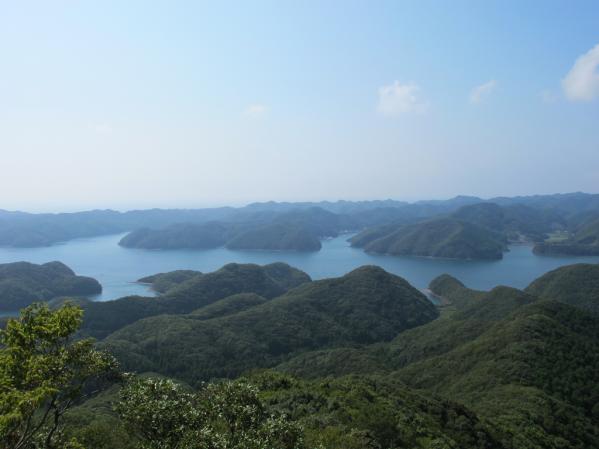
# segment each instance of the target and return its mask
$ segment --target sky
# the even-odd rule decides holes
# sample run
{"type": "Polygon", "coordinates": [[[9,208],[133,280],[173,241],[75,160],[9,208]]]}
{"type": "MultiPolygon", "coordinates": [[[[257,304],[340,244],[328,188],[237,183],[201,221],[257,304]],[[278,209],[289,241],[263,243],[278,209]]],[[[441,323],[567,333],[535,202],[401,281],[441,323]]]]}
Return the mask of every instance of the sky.
{"type": "Polygon", "coordinates": [[[219,2],[181,1],[0,1],[0,209],[38,211],[67,211],[96,208],[197,207],[244,204],[255,201],[296,201],[384,199],[441,199],[463,194],[486,197],[580,191],[599,193],[599,1],[273,1],[219,2]]]}

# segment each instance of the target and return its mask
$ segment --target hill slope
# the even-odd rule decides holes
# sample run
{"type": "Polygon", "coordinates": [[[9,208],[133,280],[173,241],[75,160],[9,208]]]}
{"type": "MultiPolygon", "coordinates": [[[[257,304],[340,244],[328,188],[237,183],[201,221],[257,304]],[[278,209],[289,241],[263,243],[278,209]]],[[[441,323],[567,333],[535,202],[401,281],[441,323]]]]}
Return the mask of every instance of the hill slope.
{"type": "MultiPolygon", "coordinates": [[[[455,294],[476,294],[455,311],[429,323],[403,332],[390,342],[360,348],[350,347],[308,352],[285,361],[277,369],[311,378],[317,378],[329,375],[341,376],[353,373],[372,374],[402,382],[424,394],[432,393],[462,403],[495,429],[494,434],[505,447],[521,449],[538,449],[599,447],[599,387],[599,319],[580,308],[554,301],[542,300],[528,293],[505,287],[497,287],[489,292],[468,292],[466,288],[453,283],[455,294]]],[[[586,277],[591,287],[596,274],[576,267],[579,281],[586,277]]],[[[581,288],[578,293],[583,297],[594,290],[581,288]]]]}
{"type": "Polygon", "coordinates": [[[321,244],[319,239],[316,235],[300,225],[280,223],[275,223],[248,230],[237,235],[227,242],[226,246],[230,249],[261,250],[283,250],[306,251],[317,251],[321,249],[321,244]]]}
{"type": "Polygon", "coordinates": [[[51,262],[41,265],[33,264],[26,262],[17,262],[13,263],[0,264],[0,311],[13,311],[38,301],[46,301],[59,296],[79,296],[92,295],[101,293],[102,288],[98,281],[90,277],[78,276],[68,267],[60,262],[51,262]]]}
{"type": "Polygon", "coordinates": [[[558,268],[547,273],[531,283],[526,289],[526,291],[536,296],[554,300],[568,304],[599,314],[599,265],[589,264],[575,264],[558,268]]]}
{"type": "Polygon", "coordinates": [[[507,318],[498,321],[477,337],[458,345],[446,352],[408,365],[393,375],[415,388],[423,388],[460,401],[500,428],[506,441],[511,441],[514,447],[523,448],[584,447],[597,447],[599,443],[599,428],[592,422],[597,419],[596,405],[599,398],[599,321],[580,310],[568,305],[555,302],[540,302],[518,308],[507,318]]]}
{"type": "Polygon", "coordinates": [[[260,367],[271,367],[295,354],[314,349],[352,345],[362,345],[391,339],[401,331],[423,324],[437,317],[438,311],[423,295],[404,280],[376,267],[362,267],[342,277],[306,283],[277,298],[239,313],[212,320],[201,321],[191,316],[159,316],[141,320],[114,333],[105,340],[106,346],[119,356],[126,369],[151,370],[174,376],[193,383],[215,377],[233,377],[249,369],[260,367]]]}
{"type": "MultiPolygon", "coordinates": [[[[490,230],[474,224],[452,218],[439,218],[411,225],[401,226],[374,240],[370,241],[363,246],[366,251],[396,255],[403,255],[424,256],[463,259],[501,259],[505,246],[505,242],[502,236],[490,230]]],[[[351,245],[355,246],[364,239],[357,237],[351,245]]]]}
{"type": "Polygon", "coordinates": [[[599,255],[599,220],[593,220],[580,228],[570,237],[562,241],[556,242],[546,242],[537,244],[534,249],[535,253],[540,254],[567,255],[589,255],[594,256],[599,255]]]}
{"type": "Polygon", "coordinates": [[[452,214],[452,217],[473,223],[504,234],[509,240],[516,241],[526,240],[531,241],[543,241],[548,233],[557,228],[565,228],[566,222],[563,216],[556,212],[532,207],[522,204],[513,204],[502,206],[492,202],[485,202],[462,207],[452,214]]]}
{"type": "Polygon", "coordinates": [[[102,338],[122,327],[144,318],[162,314],[185,314],[224,298],[240,293],[254,293],[268,299],[281,295],[290,289],[310,280],[308,275],[283,263],[276,263],[263,266],[251,264],[229,264],[214,272],[196,275],[167,290],[165,294],[156,298],[128,297],[106,302],[88,302],[82,305],[85,312],[82,333],[97,338],[102,338]]]}
{"type": "Polygon", "coordinates": [[[179,249],[183,248],[196,249],[203,249],[216,248],[222,246],[227,240],[227,236],[229,231],[229,227],[221,223],[201,223],[199,224],[189,223],[183,224],[175,224],[163,229],[155,230],[147,228],[138,229],[128,234],[119,241],[120,246],[131,248],[160,249],[179,249]]]}

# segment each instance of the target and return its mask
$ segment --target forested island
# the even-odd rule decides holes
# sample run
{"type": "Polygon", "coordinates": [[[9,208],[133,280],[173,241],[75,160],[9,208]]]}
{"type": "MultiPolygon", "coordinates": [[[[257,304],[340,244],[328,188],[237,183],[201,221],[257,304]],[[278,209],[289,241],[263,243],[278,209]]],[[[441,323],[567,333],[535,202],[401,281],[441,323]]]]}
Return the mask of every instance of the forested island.
{"type": "MultiPolygon", "coordinates": [[[[523,290],[499,286],[489,291],[472,290],[448,274],[432,280],[429,288],[442,302],[437,307],[405,280],[374,266],[365,266],[337,278],[312,281],[308,275],[283,263],[262,266],[231,263],[212,273],[183,270],[141,278],[162,293],[156,298],[130,297],[104,303],[85,301],[51,310],[36,306],[24,312],[23,318],[9,321],[0,352],[0,375],[19,379],[11,354],[22,353],[27,367],[39,362],[37,352],[17,352],[21,340],[12,337],[48,329],[97,338],[95,347],[82,340],[64,343],[86,368],[84,379],[96,385],[92,396],[70,403],[60,418],[59,432],[49,436],[54,442],[76,440],[86,447],[120,449],[142,447],[195,447],[193,441],[218,446],[217,441],[228,442],[226,447],[248,447],[296,449],[421,448],[442,447],[516,449],[584,448],[599,446],[599,326],[598,265],[580,264],[563,267],[542,276],[523,290]],[[121,376],[122,371],[135,371],[138,376],[121,376]]],[[[1,441],[10,442],[23,435],[24,426],[0,427],[1,441]]],[[[25,387],[8,382],[6,389],[16,395],[37,389],[35,381],[25,387]]],[[[1,414],[14,407],[0,394],[1,414]]],[[[66,404],[49,389],[45,397],[66,404]]],[[[39,344],[52,336],[45,332],[36,337],[39,344]]],[[[33,414],[33,423],[43,419],[43,414],[33,414]]],[[[55,382],[49,370],[44,381],[55,382]]]]}

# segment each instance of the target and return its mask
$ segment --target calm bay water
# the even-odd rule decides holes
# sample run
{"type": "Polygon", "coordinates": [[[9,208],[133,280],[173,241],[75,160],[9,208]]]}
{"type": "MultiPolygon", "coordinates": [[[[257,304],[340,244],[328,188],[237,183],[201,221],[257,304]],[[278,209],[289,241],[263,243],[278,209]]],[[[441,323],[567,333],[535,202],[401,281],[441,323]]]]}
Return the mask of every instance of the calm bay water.
{"type": "Polygon", "coordinates": [[[312,253],[257,251],[233,251],[222,248],[211,250],[171,250],[165,251],[130,249],[122,248],[117,243],[123,235],[112,235],[93,238],[75,240],[62,244],[40,248],[0,248],[0,263],[19,261],[42,263],[57,260],[66,264],[78,274],[96,278],[103,285],[103,293],[94,299],[103,301],[134,294],[153,295],[147,286],[135,283],[137,279],[147,275],[179,269],[191,269],[207,272],[213,271],[230,262],[265,264],[278,261],[282,261],[305,271],[314,279],[339,276],[363,265],[374,264],[405,278],[415,286],[422,289],[435,277],[443,273],[451,274],[464,282],[467,286],[478,289],[489,289],[499,284],[522,288],[543,273],[563,265],[582,262],[599,263],[599,257],[551,257],[534,255],[529,246],[512,246],[501,261],[464,261],[366,254],[362,250],[351,248],[347,242],[348,235],[324,241],[321,251],[312,253]]]}

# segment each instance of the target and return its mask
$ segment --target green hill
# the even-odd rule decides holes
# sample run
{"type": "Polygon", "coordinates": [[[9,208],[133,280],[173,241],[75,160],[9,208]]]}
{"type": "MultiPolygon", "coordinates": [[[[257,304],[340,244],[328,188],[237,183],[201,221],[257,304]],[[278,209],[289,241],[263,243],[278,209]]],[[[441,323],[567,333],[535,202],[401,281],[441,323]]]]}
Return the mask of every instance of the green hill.
{"type": "Polygon", "coordinates": [[[352,246],[363,248],[368,251],[398,255],[411,255],[468,259],[500,259],[508,241],[543,241],[549,233],[556,229],[564,229],[567,225],[565,217],[556,211],[539,209],[522,204],[499,205],[492,202],[478,202],[473,204],[467,204],[447,215],[438,215],[425,221],[411,223],[407,220],[393,222],[369,228],[350,238],[352,246]]]}
{"type": "Polygon", "coordinates": [[[562,229],[566,227],[566,221],[562,215],[556,212],[532,207],[521,204],[514,204],[502,206],[491,202],[487,202],[464,206],[453,213],[452,217],[479,225],[503,234],[510,240],[517,241],[523,240],[534,241],[543,241],[548,233],[557,228],[562,229]]]}
{"type": "MultiPolygon", "coordinates": [[[[261,371],[240,379],[258,388],[260,399],[269,413],[283,413],[303,428],[306,448],[341,449],[407,448],[414,449],[449,448],[472,449],[506,449],[494,436],[495,429],[482,420],[471,410],[458,403],[436,396],[415,391],[392,379],[373,376],[349,376],[344,378],[313,381],[308,381],[270,371],[261,371]]],[[[114,410],[119,398],[119,388],[115,385],[68,412],[66,430],[68,437],[75,437],[87,447],[98,449],[132,449],[140,447],[137,435],[125,426],[114,410]]],[[[156,373],[146,373],[142,377],[161,378],[156,373]]]]}
{"type": "Polygon", "coordinates": [[[440,298],[442,303],[449,304],[459,309],[462,309],[479,300],[484,296],[486,292],[469,289],[459,280],[447,274],[443,274],[432,280],[429,285],[429,289],[431,293],[440,298]]]}
{"type": "Polygon", "coordinates": [[[525,290],[535,296],[551,299],[572,305],[599,314],[599,265],[593,264],[576,264],[558,268],[547,273],[531,283],[525,290]]]}
{"type": "MultiPolygon", "coordinates": [[[[383,236],[371,241],[364,246],[364,251],[397,255],[424,256],[461,259],[501,259],[505,246],[505,240],[501,235],[477,225],[452,218],[439,218],[411,225],[401,226],[383,236]]],[[[357,239],[352,243],[355,247],[357,239]]]]}
{"type": "Polygon", "coordinates": [[[248,378],[261,389],[265,402],[275,409],[280,410],[300,423],[305,430],[307,447],[323,447],[330,449],[407,448],[413,449],[454,448],[466,449],[471,448],[498,449],[505,447],[493,436],[494,429],[478,418],[475,413],[460,404],[435,396],[418,392],[393,379],[373,376],[352,376],[336,379],[306,381],[270,372],[255,375],[248,378]]]}
{"type": "Polygon", "coordinates": [[[305,251],[317,251],[321,249],[321,244],[319,239],[316,235],[300,225],[280,223],[263,226],[240,233],[227,242],[226,246],[230,249],[259,250],[282,250],[305,251]]]}
{"type": "Polygon", "coordinates": [[[208,320],[234,314],[264,303],[268,301],[268,300],[254,293],[240,293],[219,300],[204,307],[202,307],[188,315],[200,320],[208,320]]]}
{"type": "MultiPolygon", "coordinates": [[[[431,393],[463,404],[494,429],[493,434],[504,447],[518,449],[583,448],[599,446],[599,387],[599,321],[583,309],[553,301],[541,300],[531,294],[507,287],[497,287],[488,293],[478,292],[474,301],[451,313],[421,326],[401,332],[393,341],[359,348],[349,347],[308,352],[284,361],[277,369],[316,380],[328,375],[371,374],[401,382],[425,395],[431,393]]],[[[579,270],[578,277],[589,281],[596,278],[596,272],[579,270]]],[[[452,282],[455,294],[463,294],[467,289],[452,282]]],[[[592,294],[593,289],[580,289],[580,296],[592,294]]]]}
{"type": "Polygon", "coordinates": [[[351,246],[355,247],[364,248],[369,244],[394,232],[401,227],[406,225],[406,223],[393,221],[395,222],[384,225],[372,227],[366,229],[356,234],[349,239],[351,246]]]}
{"type": "Polygon", "coordinates": [[[315,349],[367,344],[390,340],[402,331],[428,322],[438,315],[436,308],[417,290],[404,280],[376,267],[362,267],[342,277],[306,283],[277,298],[235,314],[216,319],[202,321],[186,315],[171,316],[163,315],[138,321],[110,335],[103,343],[118,356],[126,369],[157,371],[193,383],[215,377],[234,377],[249,369],[274,366],[295,354],[315,349]]]}
{"type": "Polygon", "coordinates": [[[144,318],[162,314],[185,314],[229,296],[240,293],[254,293],[268,299],[281,295],[290,289],[310,280],[308,275],[283,263],[276,263],[263,266],[251,264],[229,264],[214,272],[196,276],[168,289],[166,293],[156,298],[134,297],[127,297],[112,301],[102,302],[88,302],[83,305],[85,312],[82,334],[102,338],[122,327],[144,318]]]}
{"type": "Polygon", "coordinates": [[[516,308],[510,316],[490,324],[484,332],[440,354],[409,364],[395,373],[395,377],[416,388],[423,388],[461,402],[500,429],[503,440],[518,448],[595,447],[599,446],[599,432],[596,406],[599,395],[599,320],[572,306],[554,302],[541,302],[516,308]]]}
{"type": "Polygon", "coordinates": [[[137,282],[151,285],[152,289],[160,293],[165,293],[172,288],[177,286],[183,282],[188,280],[196,276],[200,276],[202,273],[198,271],[190,270],[177,270],[166,273],[160,273],[139,279],[137,282]]]}
{"type": "Polygon", "coordinates": [[[163,229],[156,230],[145,228],[139,229],[128,234],[120,240],[119,245],[130,248],[161,249],[179,249],[183,248],[196,249],[205,249],[216,248],[224,245],[228,237],[229,227],[221,223],[213,223],[196,224],[192,223],[182,224],[175,224],[163,229]]]}
{"type": "MultiPolygon", "coordinates": [[[[282,263],[263,267],[231,264],[213,273],[175,272],[148,277],[154,283],[162,277],[168,286],[163,297],[145,299],[145,307],[158,313],[117,330],[99,344],[116,354],[125,370],[152,371],[186,381],[193,389],[206,380],[240,376],[257,386],[268,411],[283,412],[304,429],[307,446],[328,449],[437,448],[458,449],[582,449],[599,447],[599,317],[589,312],[596,300],[599,265],[578,264],[549,272],[532,283],[525,291],[499,285],[489,291],[473,291],[452,276],[442,275],[432,281],[429,288],[451,304],[440,312],[419,292],[402,279],[376,267],[362,267],[342,277],[311,282],[305,280],[306,275],[282,263]]],[[[69,414],[72,435],[84,435],[89,447],[132,448],[136,442],[112,410],[115,387],[69,414]],[[102,436],[113,428],[110,438],[102,436]]]]}
{"type": "Polygon", "coordinates": [[[555,242],[549,241],[535,245],[534,250],[536,254],[565,255],[587,255],[594,256],[599,255],[599,220],[593,220],[587,223],[574,232],[569,238],[555,242]]]}
{"type": "Polygon", "coordinates": [[[497,287],[489,292],[476,292],[477,298],[469,304],[463,302],[463,309],[443,314],[437,319],[426,324],[399,333],[392,341],[361,348],[343,348],[327,351],[312,351],[290,359],[276,368],[282,371],[309,378],[325,377],[333,373],[338,376],[356,373],[362,374],[390,372],[428,358],[440,355],[476,338],[488,330],[489,326],[510,316],[513,311],[522,306],[534,302],[536,298],[521,291],[507,287],[497,287]]]}
{"type": "Polygon", "coordinates": [[[98,281],[90,277],[78,276],[68,267],[60,262],[51,262],[40,265],[24,262],[16,262],[14,263],[0,264],[0,311],[13,311],[38,301],[47,301],[60,296],[79,296],[92,295],[101,293],[102,288],[98,281]]]}

